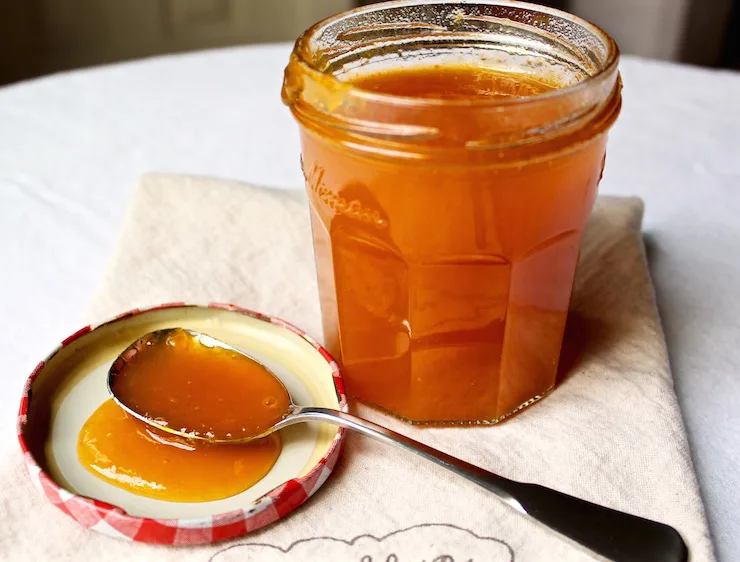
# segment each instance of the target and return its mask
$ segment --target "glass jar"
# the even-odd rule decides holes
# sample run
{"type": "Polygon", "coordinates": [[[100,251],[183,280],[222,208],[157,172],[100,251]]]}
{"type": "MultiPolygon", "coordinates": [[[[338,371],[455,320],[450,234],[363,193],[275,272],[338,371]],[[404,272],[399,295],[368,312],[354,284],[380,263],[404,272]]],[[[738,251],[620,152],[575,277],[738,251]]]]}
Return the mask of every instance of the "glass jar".
{"type": "Polygon", "coordinates": [[[542,6],[496,0],[464,3],[444,0],[404,0],[367,6],[323,20],[299,37],[285,73],[283,96],[300,125],[303,170],[309,197],[325,342],[343,369],[348,392],[356,398],[416,423],[495,423],[542,398],[553,389],[582,232],[594,202],[605,159],[607,132],[619,113],[621,102],[617,44],[601,30],[576,16],[542,6]],[[464,65],[530,76],[559,87],[541,95],[496,99],[451,99],[403,96],[366,90],[351,83],[358,76],[418,65],[464,65]]]}

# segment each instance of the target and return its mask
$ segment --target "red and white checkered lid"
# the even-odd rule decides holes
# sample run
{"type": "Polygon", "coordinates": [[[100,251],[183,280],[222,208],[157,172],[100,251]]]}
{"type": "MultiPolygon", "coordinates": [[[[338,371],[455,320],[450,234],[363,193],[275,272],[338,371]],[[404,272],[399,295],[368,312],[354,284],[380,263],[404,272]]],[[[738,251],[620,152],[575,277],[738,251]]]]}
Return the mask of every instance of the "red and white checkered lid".
{"type": "MultiPolygon", "coordinates": [[[[27,438],[29,407],[31,403],[33,383],[49,361],[62,349],[96,328],[144,313],[167,308],[200,306],[177,301],[149,308],[134,309],[98,326],[86,326],[67,338],[43,361],[39,363],[26,381],[17,420],[17,433],[27,469],[33,483],[55,506],[85,527],[120,539],[167,545],[192,545],[210,543],[246,534],[278,520],[305,502],[329,477],[340,455],[346,430],[340,428],[323,457],[303,476],[291,479],[242,509],[207,517],[184,519],[158,519],[133,516],[116,506],[79,495],[61,487],[41,468],[29,449],[27,438]]],[[[337,364],[327,351],[303,331],[286,321],[229,304],[211,303],[206,307],[234,311],[268,323],[275,324],[296,334],[313,346],[330,366],[340,409],[347,412],[347,402],[342,379],[337,364]]]]}

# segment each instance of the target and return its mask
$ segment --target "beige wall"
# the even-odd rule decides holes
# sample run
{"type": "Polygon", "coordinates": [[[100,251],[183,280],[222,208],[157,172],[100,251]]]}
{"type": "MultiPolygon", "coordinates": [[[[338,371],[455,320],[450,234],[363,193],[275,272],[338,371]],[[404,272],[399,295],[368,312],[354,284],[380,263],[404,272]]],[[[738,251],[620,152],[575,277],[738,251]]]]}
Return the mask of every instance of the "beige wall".
{"type": "Polygon", "coordinates": [[[255,42],[294,40],[301,31],[323,17],[353,7],[354,0],[2,0],[0,8],[0,82],[60,70],[164,53],[255,42]]]}
{"type": "Polygon", "coordinates": [[[684,36],[684,31],[690,0],[572,0],[569,7],[572,12],[604,28],[618,43],[623,53],[637,54],[648,57],[672,60],[678,59],[684,36]]]}
{"type": "MultiPolygon", "coordinates": [[[[165,53],[256,42],[292,40],[312,23],[326,16],[373,0],[0,0],[0,83],[61,70],[165,53]]],[[[615,37],[624,53],[711,65],[718,60],[731,0],[566,0],[567,9],[602,26],[615,37]]]]}

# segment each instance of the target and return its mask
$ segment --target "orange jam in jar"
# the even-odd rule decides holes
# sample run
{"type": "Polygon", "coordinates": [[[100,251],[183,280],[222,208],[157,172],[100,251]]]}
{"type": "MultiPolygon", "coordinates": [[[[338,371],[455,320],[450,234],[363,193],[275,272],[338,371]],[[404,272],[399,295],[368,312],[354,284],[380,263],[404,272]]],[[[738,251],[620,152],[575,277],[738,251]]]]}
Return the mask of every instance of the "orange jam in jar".
{"type": "Polygon", "coordinates": [[[303,169],[309,198],[326,346],[341,363],[349,394],[415,423],[495,423],[542,397],[553,389],[582,232],[593,204],[604,163],[607,131],[618,115],[621,101],[616,44],[596,26],[557,10],[494,0],[461,4],[443,0],[402,0],[359,9],[322,21],[299,38],[286,72],[283,96],[300,124],[303,169]]]}

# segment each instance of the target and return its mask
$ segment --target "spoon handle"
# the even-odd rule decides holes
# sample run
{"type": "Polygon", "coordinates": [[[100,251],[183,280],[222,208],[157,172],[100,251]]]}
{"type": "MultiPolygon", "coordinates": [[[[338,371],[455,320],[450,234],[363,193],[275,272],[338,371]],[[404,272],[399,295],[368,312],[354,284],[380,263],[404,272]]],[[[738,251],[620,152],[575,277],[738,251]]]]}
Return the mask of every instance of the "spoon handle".
{"type": "Polygon", "coordinates": [[[684,562],[688,560],[688,550],[679,533],[670,526],[608,508],[535,484],[523,483],[507,479],[388,429],[373,423],[340,411],[314,407],[297,407],[292,414],[277,425],[276,429],[307,420],[323,421],[344,427],[416,454],[460,475],[492,492],[511,507],[524,514],[537,520],[553,530],[588,548],[601,555],[616,561],[645,562],[663,561],[670,562],[684,562]]]}

